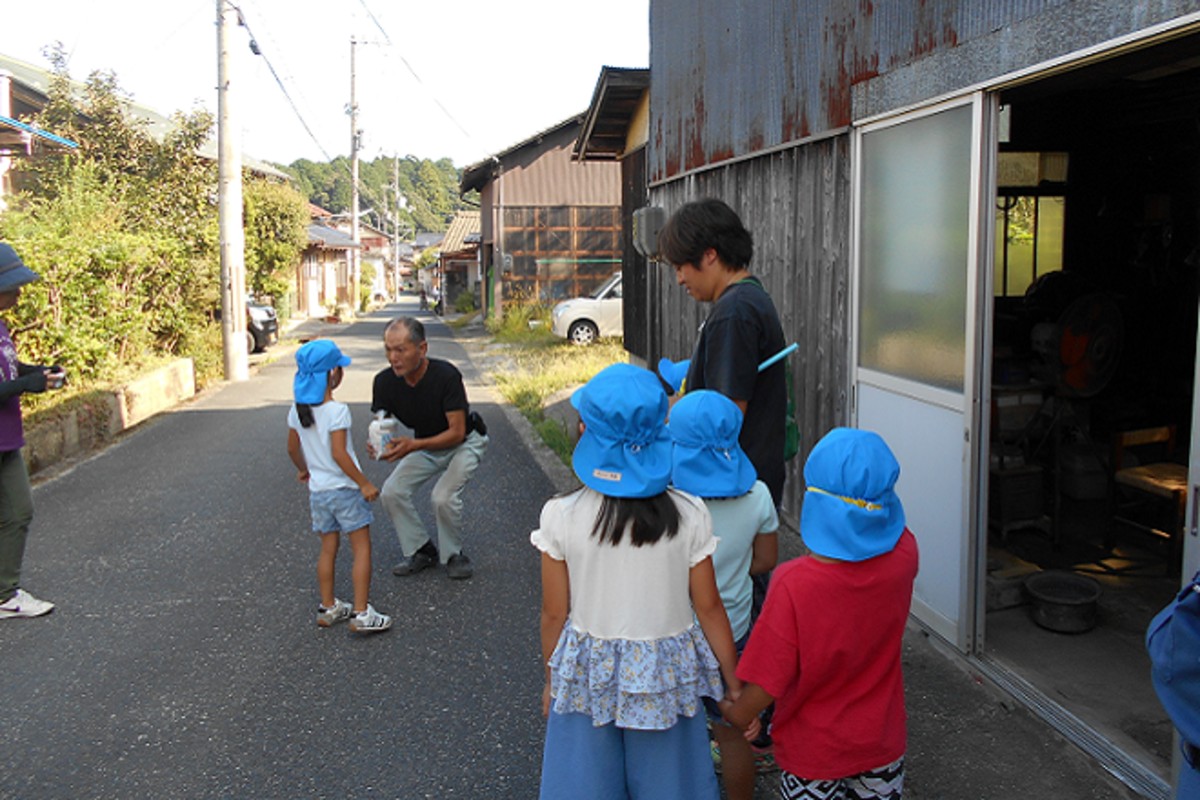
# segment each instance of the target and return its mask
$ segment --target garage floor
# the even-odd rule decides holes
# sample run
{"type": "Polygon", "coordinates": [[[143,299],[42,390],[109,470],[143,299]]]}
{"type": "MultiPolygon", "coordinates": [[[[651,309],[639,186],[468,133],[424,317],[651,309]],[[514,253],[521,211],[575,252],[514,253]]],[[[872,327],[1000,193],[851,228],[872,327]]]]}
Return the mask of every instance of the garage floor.
{"type": "Polygon", "coordinates": [[[1063,501],[1059,547],[1048,532],[1033,527],[1009,532],[1002,545],[989,550],[989,571],[1019,582],[1020,576],[1040,570],[1063,569],[1095,578],[1102,586],[1095,628],[1084,633],[1066,634],[1042,629],[1033,621],[1027,595],[1020,605],[989,611],[986,616],[985,652],[1163,778],[1170,771],[1172,728],[1153,691],[1143,637],[1150,619],[1178,592],[1179,578],[1165,576],[1165,560],[1154,549],[1143,549],[1132,537],[1119,539],[1117,548],[1111,555],[1102,548],[1104,526],[1109,524],[1105,504],[1063,501]]]}

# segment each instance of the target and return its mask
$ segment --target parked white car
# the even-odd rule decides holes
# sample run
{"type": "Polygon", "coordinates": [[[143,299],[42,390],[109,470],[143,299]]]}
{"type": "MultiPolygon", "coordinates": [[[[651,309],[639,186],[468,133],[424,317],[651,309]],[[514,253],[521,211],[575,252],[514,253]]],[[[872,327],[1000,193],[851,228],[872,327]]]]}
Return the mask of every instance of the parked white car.
{"type": "Polygon", "coordinates": [[[622,272],[617,272],[588,297],[571,299],[559,303],[552,309],[552,330],[555,335],[566,338],[577,345],[589,345],[600,337],[619,336],[623,335],[622,288],[622,272]]]}

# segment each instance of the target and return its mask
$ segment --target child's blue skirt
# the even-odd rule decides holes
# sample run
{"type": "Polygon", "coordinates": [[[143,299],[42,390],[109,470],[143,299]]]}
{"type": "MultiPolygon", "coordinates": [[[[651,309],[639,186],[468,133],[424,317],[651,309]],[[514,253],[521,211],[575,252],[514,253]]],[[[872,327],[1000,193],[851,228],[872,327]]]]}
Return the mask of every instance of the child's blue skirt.
{"type": "Polygon", "coordinates": [[[577,713],[561,714],[551,711],[548,719],[542,767],[540,800],[719,800],[719,790],[711,758],[705,716],[701,712],[692,717],[680,716],[673,727],[663,730],[639,730],[618,728],[612,723],[596,727],[589,716],[577,713]]]}

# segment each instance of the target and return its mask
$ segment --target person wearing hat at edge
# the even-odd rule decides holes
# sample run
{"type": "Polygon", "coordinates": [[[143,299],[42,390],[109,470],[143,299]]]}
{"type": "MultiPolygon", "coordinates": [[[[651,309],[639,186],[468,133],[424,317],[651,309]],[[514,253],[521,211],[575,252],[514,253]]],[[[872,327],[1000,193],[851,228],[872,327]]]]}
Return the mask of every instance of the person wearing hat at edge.
{"type": "Polygon", "coordinates": [[[765,603],[736,670],[745,687],[737,700],[720,704],[724,718],[739,727],[757,722],[756,714],[774,700],[776,707],[772,724],[776,759],[781,769],[780,796],[783,800],[841,798],[898,800],[902,795],[906,744],[906,720],[900,650],[919,562],[916,540],[906,526],[903,508],[894,490],[900,467],[885,441],[874,432],[837,427],[820,440],[811,452],[804,469],[806,492],[801,511],[800,532],[811,554],[777,567],[765,603]]]}
{"type": "Polygon", "coordinates": [[[571,396],[581,419],[581,433],[571,463],[583,486],[546,502],[530,541],[541,553],[542,602],[541,639],[545,676],[542,711],[547,716],[540,791],[541,800],[718,800],[719,791],[710,756],[702,699],[739,693],[734,640],[715,582],[711,556],[717,546],[709,513],[700,499],[670,488],[672,444],[665,425],[668,398],[652,372],[624,363],[608,366],[571,396]]]}
{"type": "MultiPolygon", "coordinates": [[[[60,368],[31,365],[20,362],[6,324],[0,320],[0,619],[42,616],[52,611],[55,604],[36,598],[21,587],[21,573],[28,531],[33,515],[32,499],[27,469],[22,454],[24,441],[20,395],[26,392],[38,393],[63,387],[66,373],[60,368]]],[[[38,280],[39,276],[27,267],[9,244],[0,242],[0,312],[16,306],[22,285],[38,280]]]]}
{"type": "MultiPolygon", "coordinates": [[[[672,439],[672,486],[702,499],[709,510],[719,542],[712,558],[719,592],[729,619],[738,653],[743,649],[751,627],[752,575],[767,573],[777,564],[779,519],[769,491],[737,442],[743,416],[734,402],[718,392],[704,389],[689,392],[673,405],[667,425],[672,439]]],[[[716,704],[705,699],[720,754],[720,767],[728,800],[752,800],[756,770],[753,750],[738,730],[721,720],[716,704]]]]}

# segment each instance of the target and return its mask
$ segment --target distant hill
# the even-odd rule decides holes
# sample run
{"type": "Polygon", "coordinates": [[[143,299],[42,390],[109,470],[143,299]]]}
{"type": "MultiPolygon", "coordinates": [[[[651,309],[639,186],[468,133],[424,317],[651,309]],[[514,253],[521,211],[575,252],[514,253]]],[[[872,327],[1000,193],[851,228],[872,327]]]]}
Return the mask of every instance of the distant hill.
{"type": "MultiPolygon", "coordinates": [[[[410,236],[418,232],[444,232],[457,210],[479,208],[478,192],[471,192],[464,198],[458,195],[460,172],[447,157],[436,161],[408,156],[398,161],[399,191],[408,205],[400,211],[401,234],[410,236]]],[[[297,189],[313,203],[337,214],[349,213],[351,201],[351,170],[349,157],[339,156],[331,162],[317,162],[301,159],[281,168],[295,179],[297,189]]],[[[364,221],[381,230],[390,231],[392,226],[387,221],[387,211],[395,211],[396,200],[392,186],[395,161],[389,157],[379,157],[372,161],[359,160],[360,212],[364,221]]]]}

